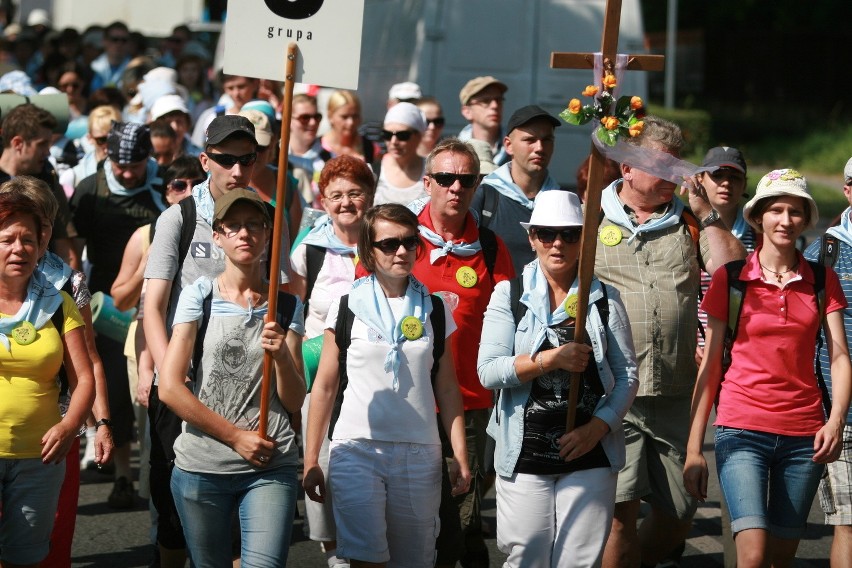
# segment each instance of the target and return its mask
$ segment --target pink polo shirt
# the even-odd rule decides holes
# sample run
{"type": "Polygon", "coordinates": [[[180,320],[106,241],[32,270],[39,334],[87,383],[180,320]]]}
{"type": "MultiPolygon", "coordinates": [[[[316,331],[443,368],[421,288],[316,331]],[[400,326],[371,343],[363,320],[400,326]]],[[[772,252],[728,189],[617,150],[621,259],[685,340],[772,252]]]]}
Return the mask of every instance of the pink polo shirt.
{"type": "MultiPolygon", "coordinates": [[[[732,349],[732,363],[722,382],[715,425],[793,436],[812,436],[824,425],[821,397],[814,371],[815,341],[818,328],[818,310],[813,289],[814,275],[803,256],[799,253],[799,277],[787,282],[783,288],[763,282],[758,259],[759,248],[748,256],[740,277],[748,282],[743,302],[736,340],[732,349]]],[[[720,267],[714,274],[701,306],[711,317],[727,321],[728,303],[728,272],[720,267]]],[[[827,313],[845,308],[847,304],[836,274],[832,269],[826,267],[825,300],[827,313]]]]}

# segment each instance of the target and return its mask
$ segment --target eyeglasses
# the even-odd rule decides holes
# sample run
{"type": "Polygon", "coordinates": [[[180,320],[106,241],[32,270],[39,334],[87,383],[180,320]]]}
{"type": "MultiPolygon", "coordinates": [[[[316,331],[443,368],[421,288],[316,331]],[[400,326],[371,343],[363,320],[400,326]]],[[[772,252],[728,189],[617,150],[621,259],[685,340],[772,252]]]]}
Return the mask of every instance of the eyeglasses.
{"type": "Polygon", "coordinates": [[[319,113],[313,114],[303,114],[294,116],[292,117],[304,126],[310,123],[311,120],[318,122],[322,121],[323,115],[319,113]]]}
{"type": "Polygon", "coordinates": [[[92,138],[97,145],[101,146],[106,144],[108,140],[108,136],[106,135],[104,136],[98,137],[94,137],[92,138]]]}
{"type": "Polygon", "coordinates": [[[557,229],[541,227],[536,227],[532,230],[535,236],[542,244],[552,244],[558,236],[563,243],[575,243],[579,241],[582,231],[582,227],[574,227],[563,229],[557,229]]]}
{"type": "Polygon", "coordinates": [[[398,141],[405,142],[409,140],[415,131],[411,130],[405,130],[394,132],[382,129],[381,136],[383,140],[388,141],[392,140],[393,137],[396,137],[398,141]]]}
{"type": "Polygon", "coordinates": [[[257,152],[252,152],[250,153],[239,156],[223,153],[206,153],[207,157],[221,166],[227,169],[233,168],[239,161],[240,166],[247,167],[252,165],[256,162],[257,156],[257,152]]]}
{"type": "Polygon", "coordinates": [[[112,42],[120,43],[124,43],[128,42],[130,38],[127,36],[107,36],[107,39],[112,42]]]}
{"type": "Polygon", "coordinates": [[[72,89],[73,90],[81,89],[82,83],[75,81],[70,81],[72,82],[60,83],[57,85],[60,90],[72,89]]]}
{"type": "Polygon", "coordinates": [[[400,246],[404,247],[406,251],[414,251],[420,243],[419,235],[412,235],[401,239],[399,238],[390,238],[379,241],[372,242],[371,245],[386,254],[393,254],[399,250],[400,246]]]}
{"type": "Polygon", "coordinates": [[[249,221],[245,223],[235,223],[223,222],[219,224],[217,231],[227,238],[234,238],[244,227],[249,234],[256,234],[268,228],[265,222],[249,221]]]}
{"type": "Polygon", "coordinates": [[[192,180],[182,179],[175,179],[170,181],[168,185],[170,189],[179,192],[185,191],[191,188],[204,182],[204,179],[196,179],[192,180]]]}
{"type": "Polygon", "coordinates": [[[486,107],[492,105],[490,104],[497,101],[498,105],[502,104],[505,100],[503,96],[492,96],[490,97],[476,98],[470,99],[468,104],[471,105],[483,106],[486,107]]]}
{"type": "Polygon", "coordinates": [[[363,191],[359,191],[355,190],[347,193],[335,193],[325,196],[325,200],[326,199],[334,203],[342,202],[343,198],[346,197],[351,201],[363,201],[366,197],[366,193],[363,191]]]}
{"type": "Polygon", "coordinates": [[[474,187],[479,183],[480,176],[476,174],[459,174],[441,172],[437,173],[428,174],[431,178],[435,180],[438,185],[445,188],[450,188],[457,180],[463,189],[469,189],[474,187]]]}
{"type": "Polygon", "coordinates": [[[438,118],[430,119],[426,119],[426,121],[427,127],[431,125],[435,125],[435,128],[440,128],[444,126],[445,124],[445,117],[436,117],[438,118]]]}

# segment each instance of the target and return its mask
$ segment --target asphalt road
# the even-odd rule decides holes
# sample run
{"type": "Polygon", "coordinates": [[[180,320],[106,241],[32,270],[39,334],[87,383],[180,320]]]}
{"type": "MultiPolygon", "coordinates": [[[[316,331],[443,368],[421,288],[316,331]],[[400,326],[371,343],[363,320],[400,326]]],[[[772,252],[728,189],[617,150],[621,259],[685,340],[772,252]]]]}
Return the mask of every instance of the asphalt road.
{"type": "MultiPolygon", "coordinates": [[[[135,509],[127,511],[115,511],[106,506],[106,500],[112,486],[111,479],[97,472],[83,472],[76,530],[72,554],[72,566],[83,568],[133,568],[149,566],[153,553],[150,536],[150,518],[146,501],[139,499],[135,509]]],[[[685,568],[708,568],[722,566],[721,527],[719,517],[719,490],[715,475],[711,475],[711,484],[708,494],[708,501],[699,508],[681,565],[685,568]]],[[[816,499],[810,514],[807,532],[800,545],[795,566],[799,568],[829,568],[828,558],[831,541],[831,529],[822,524],[822,513],[816,499]]],[[[307,540],[303,536],[302,517],[295,520],[288,566],[294,568],[325,568],[325,561],[318,544],[307,540]]],[[[497,550],[496,541],[493,535],[486,540],[491,550],[491,567],[501,567],[506,556],[497,550]]],[[[494,526],[495,510],[494,496],[492,492],[485,500],[484,517],[494,526]]],[[[705,448],[711,471],[715,471],[712,448],[712,434],[708,431],[705,448]]],[[[303,502],[299,500],[299,510],[303,512],[303,502]]]]}

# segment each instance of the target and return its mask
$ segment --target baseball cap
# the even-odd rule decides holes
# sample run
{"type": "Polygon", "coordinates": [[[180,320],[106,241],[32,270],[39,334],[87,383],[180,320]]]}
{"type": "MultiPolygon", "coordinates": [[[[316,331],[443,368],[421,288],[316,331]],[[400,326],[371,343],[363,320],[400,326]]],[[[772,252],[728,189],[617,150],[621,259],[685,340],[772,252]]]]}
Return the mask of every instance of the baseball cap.
{"type": "Polygon", "coordinates": [[[152,120],[156,120],[172,112],[181,112],[189,116],[189,110],[184,100],[180,95],[174,94],[162,95],[156,100],[151,108],[150,112],[152,120]]]}
{"type": "Polygon", "coordinates": [[[737,170],[744,174],[747,174],[747,166],[742,154],[738,149],[731,147],[722,146],[712,148],[708,151],[702,163],[702,167],[725,167],[737,170]]]}
{"type": "Polygon", "coordinates": [[[852,158],[850,158],[847,162],[844,169],[844,174],[845,180],[848,185],[848,182],[852,181],[852,158]]]}
{"type": "Polygon", "coordinates": [[[256,207],[262,214],[265,220],[271,223],[266,204],[256,192],[242,188],[236,188],[224,194],[215,201],[213,222],[220,221],[226,217],[227,213],[234,204],[241,202],[246,202],[256,207]]]}
{"type": "Polygon", "coordinates": [[[139,162],[150,157],[152,153],[152,147],[149,128],[145,125],[138,123],[113,121],[107,138],[107,153],[111,161],[119,165],[126,165],[139,162]]]}
{"type": "Polygon", "coordinates": [[[208,126],[205,133],[206,145],[215,145],[219,144],[229,137],[239,135],[247,137],[256,143],[254,124],[247,118],[240,115],[223,115],[215,117],[208,126]]]}
{"type": "Polygon", "coordinates": [[[508,89],[506,85],[492,76],[480,76],[469,80],[462,88],[459,95],[460,101],[463,106],[468,104],[469,100],[474,96],[487,87],[493,85],[497,86],[501,93],[505,93],[508,89]]]}
{"type": "Polygon", "coordinates": [[[395,84],[390,89],[388,95],[388,99],[395,99],[399,101],[410,101],[415,99],[419,99],[423,96],[419,85],[413,82],[404,82],[395,84]]]}
{"type": "Polygon", "coordinates": [[[256,141],[259,146],[268,146],[272,140],[273,134],[272,128],[269,119],[266,114],[258,110],[250,109],[242,109],[238,114],[248,119],[254,126],[256,141]]]}
{"type": "Polygon", "coordinates": [[[548,121],[552,126],[557,127],[561,126],[561,122],[538,105],[527,105],[516,110],[511,116],[508,122],[506,134],[510,133],[515,129],[528,123],[533,120],[542,118],[548,121]]]}

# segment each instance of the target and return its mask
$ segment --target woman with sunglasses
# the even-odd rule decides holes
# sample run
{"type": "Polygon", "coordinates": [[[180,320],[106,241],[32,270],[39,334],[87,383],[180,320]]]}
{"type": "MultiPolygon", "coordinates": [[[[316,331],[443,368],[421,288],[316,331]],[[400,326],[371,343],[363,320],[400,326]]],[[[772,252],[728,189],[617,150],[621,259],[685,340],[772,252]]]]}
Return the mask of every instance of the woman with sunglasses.
{"type": "Polygon", "coordinates": [[[331,426],[328,477],[337,528],[338,555],[350,559],[352,566],[403,566],[429,568],[433,567],[441,486],[441,450],[435,415],[436,404],[457,460],[453,469],[454,495],[468,491],[471,476],[466,457],[462,403],[453,365],[451,343],[445,339],[456,329],[450,310],[411,275],[420,244],[417,218],[409,209],[397,204],[385,204],[367,210],[358,243],[360,261],[371,274],[356,281],[346,299],[347,311],[340,313],[342,299],[333,301],[326,321],[321,359],[312,393],[305,451],[303,485],[309,498],[322,503],[326,495],[326,476],[318,461],[322,440],[330,424],[333,407],[336,420],[331,426]],[[432,309],[444,311],[444,352],[439,361],[433,361],[434,336],[432,309]],[[351,322],[349,338],[336,337],[339,317],[351,322]],[[340,367],[338,341],[348,341],[344,368],[340,367]],[[438,372],[431,376],[435,364],[438,372]]]}
{"type": "Polygon", "coordinates": [[[74,193],[76,186],[79,182],[97,171],[97,164],[107,158],[107,137],[113,121],[121,121],[121,113],[114,106],[102,105],[94,108],[88,116],[88,132],[81,140],[81,145],[85,153],[82,159],[72,168],[66,170],[59,176],[59,181],[69,200],[74,193]]]}
{"type": "Polygon", "coordinates": [[[479,377],[484,387],[498,391],[498,398],[487,431],[496,441],[497,536],[499,549],[508,554],[506,566],[575,567],[599,566],[613,517],[617,474],[625,462],[625,445],[622,422],[638,389],[637,369],[630,325],[617,291],[593,278],[591,282],[586,329],[591,345],[574,343],[582,212],[577,195],[563,191],[550,191],[539,194],[529,223],[522,223],[537,258],[525,266],[521,280],[498,282],[485,314],[478,364],[479,377]],[[566,433],[567,404],[570,381],[581,379],[574,430],[566,433]]]}
{"type": "MultiPolygon", "coordinates": [[[[298,94],[293,97],[289,147],[289,161],[296,168],[303,170],[311,182],[310,186],[312,191],[308,194],[306,189],[302,194],[307,203],[312,204],[320,198],[317,183],[317,179],[325,161],[320,155],[322,147],[317,134],[322,117],[318,110],[316,97],[306,94],[298,94]]],[[[318,201],[314,206],[319,207],[318,201]]]]}
{"type": "Polygon", "coordinates": [[[426,125],[423,115],[413,103],[401,102],[390,108],[386,113],[381,134],[386,143],[387,151],[382,158],[376,191],[375,204],[396,203],[406,205],[426,195],[422,179],[424,172],[425,159],[416,152],[426,125]]]}
{"type": "MultiPolygon", "coordinates": [[[[305,341],[321,342],[330,305],[349,291],[356,277],[357,247],[364,215],[372,204],[375,181],[372,171],[363,161],[351,156],[338,156],[328,161],[320,174],[319,185],[322,205],[328,215],[316,221],[314,226],[294,250],[291,256],[292,273],[290,290],[301,298],[306,307],[305,325],[306,329],[305,341]],[[321,255],[320,262],[314,261],[315,255],[321,255]]],[[[329,558],[329,565],[340,560],[336,558],[336,534],[330,493],[323,504],[307,499],[305,505],[310,539],[321,542],[324,551],[329,558]]],[[[324,435],[319,456],[319,465],[327,474],[329,441],[324,435]]],[[[309,392],[302,407],[302,438],[306,440],[310,396],[309,392]]],[[[313,379],[317,369],[305,369],[306,379],[313,379]]],[[[310,345],[303,347],[310,354],[310,345]]]]}
{"type": "MultiPolygon", "coordinates": [[[[240,521],[241,560],[244,566],[286,566],[298,490],[297,471],[299,456],[289,415],[298,411],[306,394],[301,369],[302,306],[294,298],[289,310],[266,322],[268,289],[263,261],[273,229],[266,205],[256,192],[237,188],[216,200],[213,215],[213,241],[225,256],[225,271],[215,278],[202,277],[181,292],[174,320],[173,330],[159,378],[159,398],[183,420],[182,432],[174,443],[175,460],[170,485],[182,525],[191,564],[200,568],[231,566],[231,522],[236,515],[240,521]],[[258,436],[264,355],[273,358],[268,399],[267,438],[258,436]],[[194,369],[193,391],[185,386],[188,368],[194,369]]],[[[279,309],[288,304],[287,295],[279,295],[279,309]]]]}
{"type": "Polygon", "coordinates": [[[441,141],[443,131],[445,124],[445,118],[439,101],[435,97],[427,96],[419,99],[415,104],[421,112],[425,120],[426,128],[423,133],[417,152],[423,158],[427,157],[434,147],[441,141]]]}

